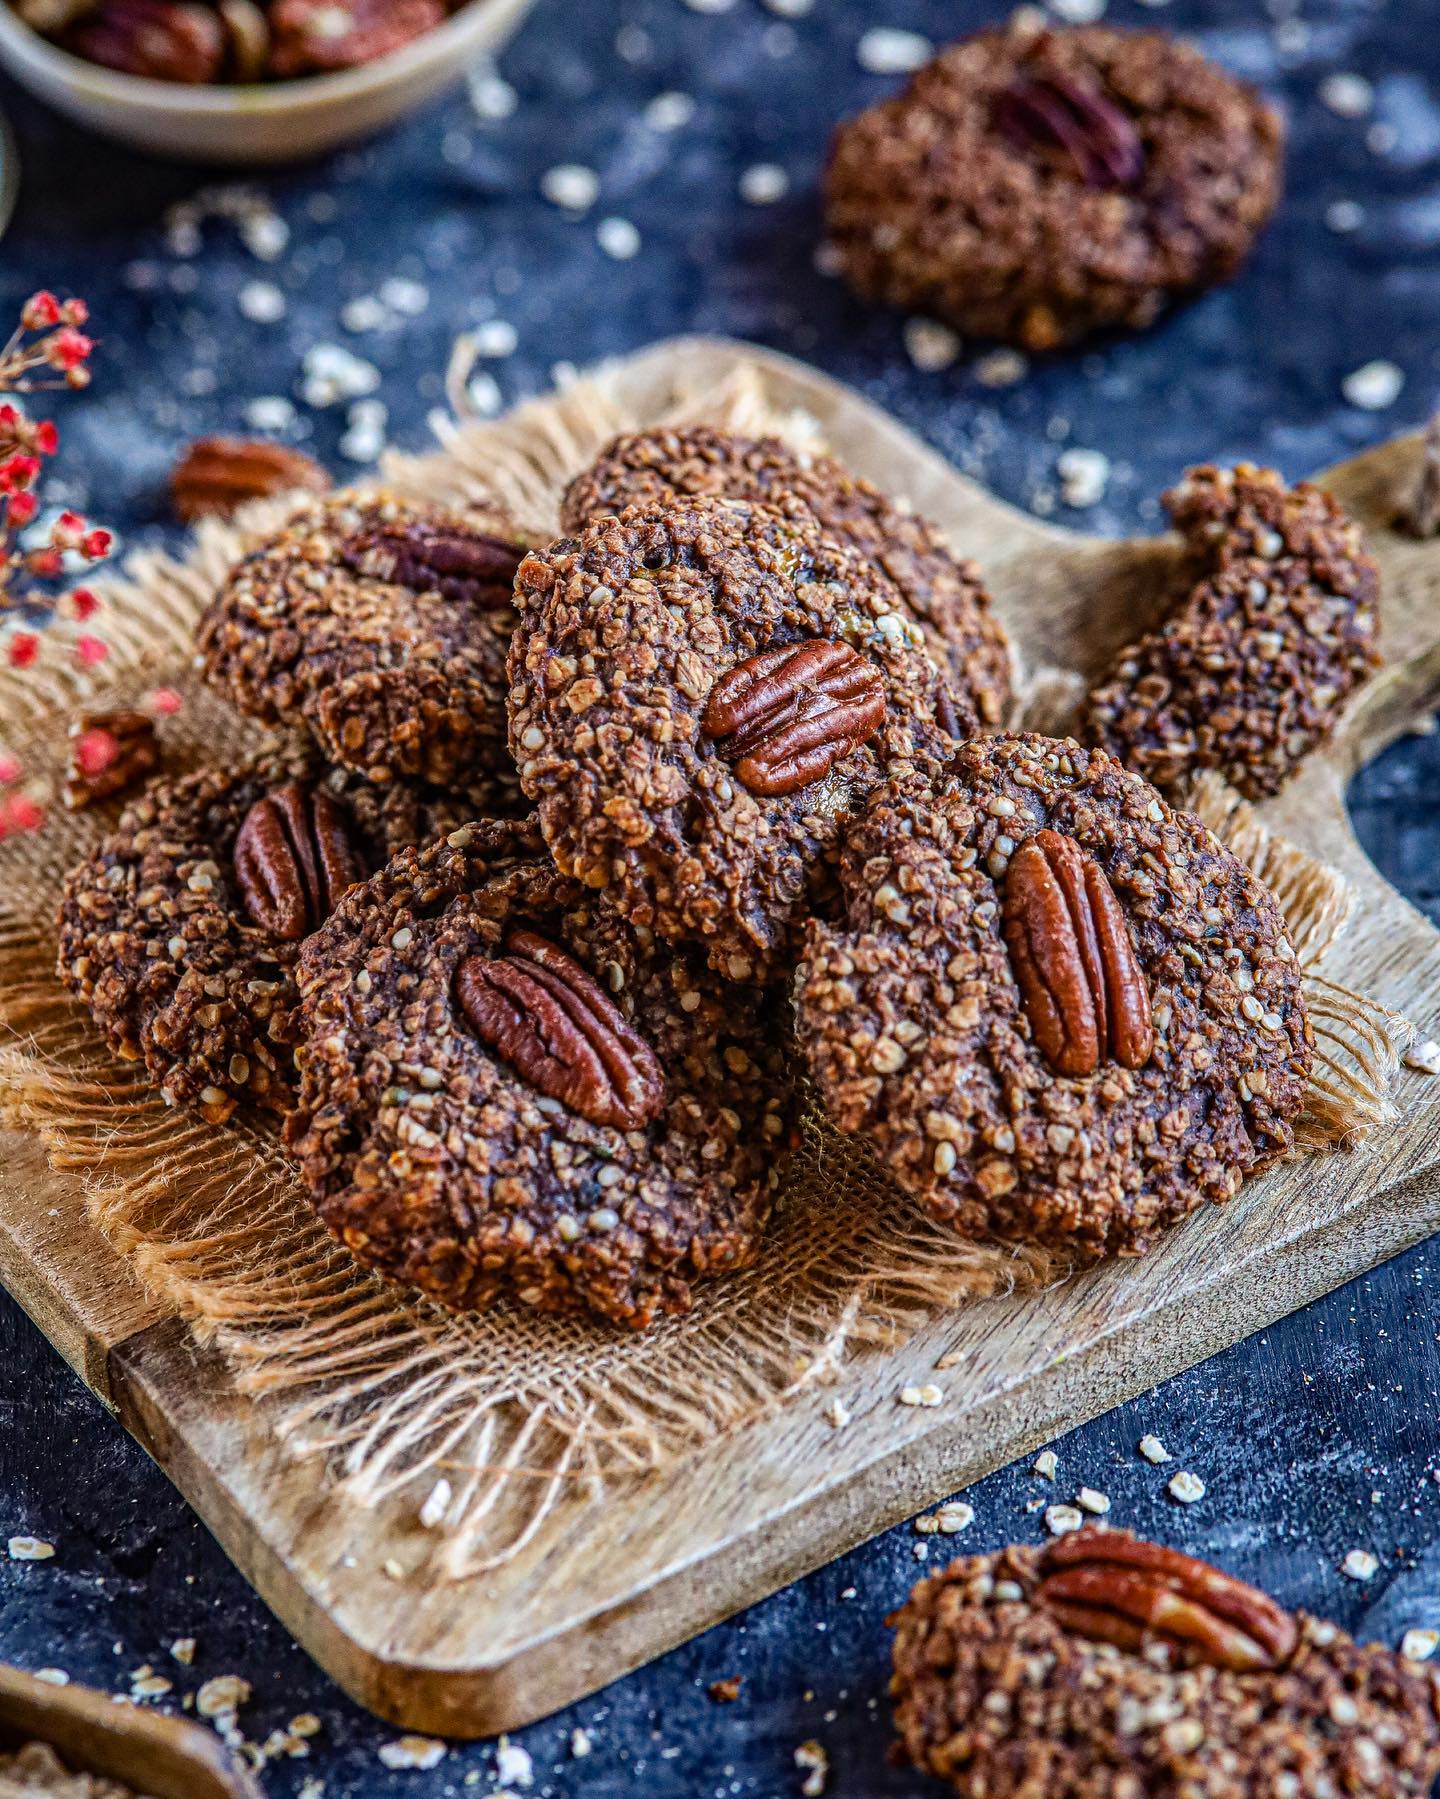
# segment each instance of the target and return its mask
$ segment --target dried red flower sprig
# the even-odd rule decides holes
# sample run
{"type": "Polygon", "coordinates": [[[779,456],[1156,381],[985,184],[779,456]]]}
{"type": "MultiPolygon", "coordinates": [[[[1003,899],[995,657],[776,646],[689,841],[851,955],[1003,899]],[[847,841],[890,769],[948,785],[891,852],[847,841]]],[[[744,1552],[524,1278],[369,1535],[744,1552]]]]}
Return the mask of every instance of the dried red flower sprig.
{"type": "MultiPolygon", "coordinates": [[[[66,571],[67,554],[94,565],[110,554],[112,536],[69,509],[57,516],[45,542],[25,548],[20,536],[34,521],[40,509],[39,485],[45,460],[56,454],[59,435],[51,420],[31,418],[21,405],[0,399],[0,612],[23,608],[51,611],[59,604],[68,616],[84,621],[97,610],[99,602],[92,590],[80,586],[58,599],[43,585],[59,580],[66,571]]],[[[26,301],[15,330],[0,351],[0,393],[22,394],[56,388],[83,389],[89,384],[92,341],[82,330],[90,315],[83,299],[60,300],[44,289],[26,301]]],[[[12,666],[24,668],[37,661],[41,640],[34,630],[18,629],[10,634],[6,652],[12,666]]],[[[82,665],[93,665],[106,655],[102,640],[86,635],[76,640],[72,653],[82,665]]]]}

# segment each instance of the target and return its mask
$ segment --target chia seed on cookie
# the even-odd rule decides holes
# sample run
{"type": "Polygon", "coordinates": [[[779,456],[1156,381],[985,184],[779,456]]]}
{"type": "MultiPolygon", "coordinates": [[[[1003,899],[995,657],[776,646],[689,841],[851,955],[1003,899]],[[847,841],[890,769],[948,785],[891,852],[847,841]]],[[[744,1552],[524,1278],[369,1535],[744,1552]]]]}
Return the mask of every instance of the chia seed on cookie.
{"type": "Polygon", "coordinates": [[[902,92],[841,125],[833,138],[825,181],[827,229],[847,277],[863,297],[944,316],[965,333],[1046,352],[1106,327],[1145,327],[1175,298],[1233,276],[1278,202],[1284,136],[1279,118],[1258,94],[1177,40],[1155,31],[1036,25],[1026,20],[980,31],[948,48],[915,74],[902,92]]]}
{"type": "Polygon", "coordinates": [[[766,977],[794,921],[805,912],[847,818],[890,767],[949,752],[954,698],[894,587],[861,557],[828,539],[802,502],[777,497],[777,506],[700,497],[596,520],[583,534],[526,557],[515,583],[520,616],[511,651],[511,746],[559,868],[604,893],[638,928],[706,945],[712,966],[739,982],[766,977]]]}
{"type": "Polygon", "coordinates": [[[1428,1794],[1440,1768],[1440,1685],[1434,1672],[1376,1644],[1360,1645],[1328,1621],[1284,1610],[1266,1595],[1190,1557],[1138,1541],[1123,1531],[1090,1529],[1041,1548],[1023,1545],[961,1559],[918,1584],[889,1622],[895,1627],[892,1690],[902,1758],[947,1783],[963,1799],[1137,1799],[1143,1794],[1185,1795],[1187,1799],[1303,1799],[1324,1793],[1428,1794]],[[1162,1624],[1139,1622],[1147,1610],[1162,1624]]]}
{"type": "Polygon", "coordinates": [[[1290,1148],[1313,1057],[1299,968],[1275,900],[1193,816],[1169,809],[1151,787],[1102,752],[1043,737],[1008,735],[963,745],[943,778],[897,780],[878,790],[846,841],[838,870],[845,922],[810,924],[795,990],[798,1038],[829,1116],[841,1130],[864,1135],[895,1180],[932,1216],[966,1237],[1037,1241],[1065,1248],[1077,1259],[1145,1252],[1161,1230],[1207,1202],[1221,1203],[1290,1148]]]}
{"type": "MultiPolygon", "coordinates": [[[[196,1104],[211,1122],[222,1122],[242,1099],[283,1114],[293,1098],[294,992],[292,971],[303,931],[349,873],[360,876],[405,845],[452,828],[471,812],[468,804],[397,781],[378,788],[343,770],[331,769],[309,748],[287,747],[237,770],[210,769],[153,784],[121,814],[116,827],[66,879],[60,919],[58,977],[91,1011],[112,1051],[124,1060],[142,1062],[168,1104],[196,1104]],[[248,822],[267,799],[300,798],[301,838],[311,836],[310,803],[320,795],[323,833],[332,852],[329,868],[299,878],[299,909],[289,918],[274,909],[277,894],[253,883],[249,900],[236,855],[248,822]]],[[[291,824],[272,818],[293,845],[291,824]]],[[[300,843],[296,863],[308,860],[300,843]]]]}
{"type": "Polygon", "coordinates": [[[1162,788],[1170,788],[1205,768],[1217,769],[1241,793],[1258,800],[1278,792],[1305,757],[1329,736],[1347,699],[1380,662],[1379,573],[1357,526],[1328,494],[1305,482],[1288,488],[1276,472],[1242,464],[1233,470],[1197,466],[1163,499],[1188,551],[1177,605],[1161,626],[1125,648],[1087,700],[1080,733],[1162,788]]]}
{"type": "Polygon", "coordinates": [[[949,668],[957,689],[969,698],[980,723],[991,728],[1004,723],[1011,703],[1012,651],[975,563],[955,557],[934,524],[902,508],[828,455],[802,455],[775,437],[756,439],[702,425],[676,429],[659,428],[619,437],[567,489],[561,508],[562,529],[576,535],[598,516],[623,512],[629,505],[652,505],[673,494],[689,498],[708,496],[772,503],[777,495],[802,500],[832,537],[866,557],[894,584],[929,639],[938,665],[949,668]]]}
{"type": "Polygon", "coordinates": [[[287,1131],[321,1217],[359,1260],[455,1309],[482,1309],[502,1294],[547,1312],[587,1311],[615,1324],[639,1329],[659,1314],[687,1311],[694,1281],[747,1264],[755,1255],[792,1130],[793,1097],[780,1046],[777,1005],[760,988],[737,989],[708,972],[699,953],[659,949],[584,885],[557,872],[533,823],[465,825],[425,852],[407,851],[346,898],[301,954],[301,1095],[287,1131]]]}
{"type": "Polygon", "coordinates": [[[241,710],[271,723],[306,727],[330,759],[376,782],[412,778],[440,784],[469,784],[485,774],[499,781],[514,779],[505,749],[505,661],[514,620],[510,586],[524,547],[506,526],[387,494],[340,493],[315,504],[238,567],[200,621],[198,661],[207,678],[241,710]]]}

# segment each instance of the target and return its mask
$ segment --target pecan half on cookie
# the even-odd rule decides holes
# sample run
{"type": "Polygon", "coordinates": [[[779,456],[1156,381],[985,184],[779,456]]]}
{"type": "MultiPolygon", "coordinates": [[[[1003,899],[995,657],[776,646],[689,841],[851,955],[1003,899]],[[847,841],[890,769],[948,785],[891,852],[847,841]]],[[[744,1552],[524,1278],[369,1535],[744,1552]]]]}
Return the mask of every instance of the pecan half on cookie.
{"type": "Polygon", "coordinates": [[[1276,793],[1308,754],[1328,737],[1348,697],[1380,662],[1379,573],[1356,526],[1329,495],[1305,482],[1288,489],[1276,473],[1243,463],[1232,471],[1209,466],[1192,469],[1164,501],[1187,549],[1175,608],[1161,627],[1126,647],[1087,700],[1081,732],[1159,786],[1170,788],[1206,767],[1216,769],[1241,792],[1256,800],[1276,793]]]}
{"type": "Polygon", "coordinates": [[[242,710],[272,723],[303,725],[331,759],[378,783],[397,777],[470,786],[485,776],[504,786],[514,775],[505,747],[505,660],[514,619],[511,586],[523,548],[507,527],[389,495],[340,493],[313,506],[239,566],[202,618],[197,640],[205,676],[242,710]]]}
{"type": "Polygon", "coordinates": [[[1204,1203],[1223,1201],[1290,1148],[1313,1056],[1299,969],[1277,905],[1251,873],[1190,815],[1169,809],[1149,786],[1103,753],[1039,736],[998,736],[964,745],[942,779],[902,779],[879,789],[845,843],[839,872],[844,924],[811,923],[795,988],[798,1037],[831,1120],[870,1142],[894,1178],[933,1216],[967,1237],[1041,1241],[1081,1258],[1144,1252],[1160,1230],[1204,1203]]]}
{"type": "Polygon", "coordinates": [[[772,502],[776,496],[791,496],[807,505],[825,531],[872,562],[897,588],[909,613],[925,632],[937,663],[949,669],[961,707],[956,734],[967,735],[977,723],[990,728],[1004,723],[1011,703],[1012,651],[975,564],[954,555],[933,523],[904,509],[828,455],[801,455],[777,438],[756,439],[704,425],[639,432],[617,438],[567,489],[560,514],[564,530],[577,534],[598,515],[617,514],[633,504],[655,504],[672,495],[772,502]]]}
{"type": "Polygon", "coordinates": [[[360,1260],[456,1309],[480,1309],[505,1293],[524,1305],[561,1313],[583,1310],[628,1328],[689,1308],[694,1281],[753,1259],[792,1132],[793,1092],[780,1047],[779,1006],[760,989],[737,990],[710,973],[698,953],[656,947],[593,893],[556,870],[533,823],[466,825],[426,851],[405,853],[345,899],[300,956],[302,1096],[288,1131],[321,1217],[360,1260]]]}
{"type": "Polygon", "coordinates": [[[465,802],[402,783],[375,787],[303,749],[288,749],[236,770],[209,770],[152,785],[122,813],[114,831],[66,879],[60,922],[59,977],[90,1009],[114,1053],[142,1063],[169,1103],[196,1103],[212,1122],[225,1119],[241,1099],[284,1113],[293,1092],[294,961],[301,941],[332,909],[344,888],[401,847],[455,826],[472,810],[465,802]]]}
{"type": "Polygon", "coordinates": [[[1025,1545],[960,1560],[917,1585],[896,1615],[892,1688],[902,1756],[969,1799],[1137,1799],[1150,1794],[1202,1799],[1304,1799],[1322,1794],[1426,1795],[1440,1770],[1440,1683],[1434,1673],[1378,1645],[1360,1646],[1329,1622],[1285,1610],[1266,1594],[1197,1559],[1116,1530],[1087,1529],[1039,1549],[1025,1545]]]}
{"type": "Polygon", "coordinates": [[[526,558],[515,584],[521,618],[511,651],[511,746],[559,867],[605,893],[637,927],[705,945],[716,969],[739,981],[765,978],[834,851],[844,821],[890,768],[953,748],[938,718],[951,715],[954,696],[895,589],[870,563],[829,539],[798,500],[772,506],[702,497],[600,518],[581,535],[526,558]]]}
{"type": "Polygon", "coordinates": [[[1282,124],[1257,93],[1170,36],[1098,26],[1045,28],[1018,17],[1011,24],[978,32],[945,50],[912,78],[904,91],[842,125],[834,136],[826,178],[826,223],[846,276],[863,296],[943,315],[967,333],[1048,351],[1110,326],[1145,327],[1176,297],[1234,274],[1277,203],[1281,182],[1282,124]]]}

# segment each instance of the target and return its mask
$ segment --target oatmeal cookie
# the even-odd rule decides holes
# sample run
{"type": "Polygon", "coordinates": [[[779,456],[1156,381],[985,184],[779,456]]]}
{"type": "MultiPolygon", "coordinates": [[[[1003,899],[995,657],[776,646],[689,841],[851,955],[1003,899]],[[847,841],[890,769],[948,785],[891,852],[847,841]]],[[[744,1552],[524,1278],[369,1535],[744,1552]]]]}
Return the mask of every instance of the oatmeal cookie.
{"type": "Polygon", "coordinates": [[[1348,1793],[1425,1796],[1440,1770],[1440,1684],[1435,1673],[1376,1644],[1361,1646],[1329,1622],[1285,1610],[1268,1596],[1199,1560],[1114,1530],[1087,1529],[1040,1548],[1022,1545],[962,1559],[919,1583],[890,1622],[895,1628],[892,1688],[902,1758],[948,1783],[964,1799],[1137,1799],[1142,1793],[1200,1799],[1262,1799],[1348,1793]]]}
{"type": "Polygon", "coordinates": [[[659,429],[618,437],[567,489],[560,512],[563,529],[578,534],[596,516],[619,513],[634,504],[651,505],[674,493],[685,497],[712,496],[771,503],[778,494],[803,500],[829,535],[862,554],[893,582],[929,639],[936,662],[949,668],[958,691],[969,698],[982,726],[995,727],[1004,723],[1011,703],[1012,655],[1007,635],[994,613],[976,564],[956,557],[932,523],[903,509],[829,456],[800,454],[775,437],[756,439],[701,425],[678,429],[659,429]]]}
{"type": "Polygon", "coordinates": [[[505,661],[514,617],[510,589],[523,549],[517,539],[455,512],[386,495],[342,493],[317,503],[241,564],[202,618],[198,636],[200,664],[207,678],[241,710],[267,722],[308,727],[328,758],[376,782],[405,777],[441,784],[514,778],[505,749],[505,661]]]}
{"type": "Polygon", "coordinates": [[[561,869],[607,894],[634,924],[668,938],[703,941],[716,968],[741,981],[764,977],[823,873],[843,824],[891,764],[949,751],[954,699],[894,587],[854,552],[831,542],[802,502],[783,498],[777,506],[699,497],[595,520],[583,534],[526,557],[515,583],[520,616],[511,651],[511,741],[524,791],[538,806],[541,826],[561,869]]]}
{"type": "Polygon", "coordinates": [[[746,1264],[755,1254],[792,1129],[793,1102],[773,1000],[758,988],[736,989],[708,972],[698,952],[659,950],[595,894],[555,869],[533,824],[465,825],[425,852],[406,852],[346,899],[301,954],[301,1096],[287,1131],[321,1217],[358,1259],[456,1309],[481,1309],[503,1293],[548,1312],[588,1311],[615,1324],[639,1329],[660,1313],[688,1310],[693,1281],[746,1264]]]}
{"type": "Polygon", "coordinates": [[[1108,326],[1144,327],[1177,295],[1225,280],[1237,270],[1276,205],[1280,191],[1283,135],[1279,118],[1256,92],[1164,33],[1097,26],[1061,28],[1014,22],[962,39],[916,73],[901,93],[841,125],[833,139],[825,181],[827,227],[848,279],[863,297],[939,314],[968,334],[1050,351],[1108,326]]]}
{"type": "Polygon", "coordinates": [[[287,747],[237,770],[206,769],[182,778],[155,782],[121,814],[115,829],[66,879],[60,919],[59,978],[89,1008],[112,1050],[124,1060],[141,1061],[168,1103],[196,1103],[209,1120],[223,1122],[241,1098],[283,1114],[293,1098],[293,967],[301,942],[351,880],[361,879],[398,849],[452,828],[473,811],[464,801],[398,781],[377,788],[345,770],[332,769],[308,748],[287,747]]]}
{"type": "Polygon", "coordinates": [[[797,1033],[830,1118],[872,1145],[893,1177],[935,1218],[967,1237],[1038,1241],[1065,1247],[1078,1259],[1145,1252],[1160,1230],[1206,1202],[1222,1202],[1290,1148],[1313,1054],[1298,965],[1274,898],[1193,816],[1169,809],[1149,786],[1102,752],[1043,737],[1012,735],[965,744],[942,780],[898,780],[878,790],[846,841],[840,867],[845,924],[811,923],[796,984],[797,1033]]]}
{"type": "Polygon", "coordinates": [[[1276,472],[1242,464],[1233,470],[1195,467],[1163,499],[1187,550],[1179,602],[1161,627],[1128,646],[1087,700],[1080,732],[1158,786],[1170,788],[1204,768],[1215,768],[1242,793],[1256,800],[1276,793],[1309,753],[1328,737],[1349,695],[1380,662],[1379,573],[1356,526],[1329,495],[1305,482],[1288,489],[1276,472]]]}

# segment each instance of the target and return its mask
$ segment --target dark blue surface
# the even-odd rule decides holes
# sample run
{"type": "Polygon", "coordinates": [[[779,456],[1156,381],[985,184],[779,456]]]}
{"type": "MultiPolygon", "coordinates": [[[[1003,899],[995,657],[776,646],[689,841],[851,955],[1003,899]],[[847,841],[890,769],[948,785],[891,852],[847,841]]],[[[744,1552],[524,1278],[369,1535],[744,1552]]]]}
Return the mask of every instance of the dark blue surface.
{"type": "MultiPolygon", "coordinates": [[[[291,231],[275,263],[257,262],[229,222],[206,222],[201,255],[178,254],[161,216],[206,179],[97,145],[6,90],[26,164],[21,209],[0,250],[0,311],[41,283],[90,297],[103,341],[93,396],[62,407],[68,492],[134,540],[164,526],[163,481],[178,441],[211,429],[242,429],[254,395],[295,399],[294,438],[340,469],[345,406],[316,410],[295,397],[304,351],[337,342],[376,364],[394,441],[419,447],[455,333],[496,317],[517,327],[517,353],[488,365],[507,402],[544,389],[557,359],[579,363],[680,330],[721,330],[794,351],[859,386],[1012,501],[1053,505],[1056,455],[1067,443],[1103,450],[1115,465],[1105,502],[1069,519],[1095,529],[1136,530],[1155,518],[1154,496],[1189,460],[1250,456],[1299,475],[1422,420],[1440,387],[1440,8],[1395,0],[1318,0],[1304,9],[1305,47],[1288,3],[1261,12],[1244,0],[1111,6],[1109,18],[1179,29],[1283,99],[1293,120],[1290,194],[1243,279],[1173,316],[1152,334],[1033,368],[1019,386],[987,390],[967,365],[923,375],[905,357],[899,319],[864,312],[814,269],[816,169],[829,122],[890,85],[859,70],[856,40],[877,22],[952,36],[988,15],[953,0],[825,0],[789,23],[750,0],[708,17],[672,0],[544,0],[501,65],[520,96],[513,117],[489,123],[459,94],[369,147],[258,184],[291,231]],[[425,310],[377,333],[346,333],[339,308],[398,274],[428,289],[425,310]],[[585,218],[569,218],[538,195],[545,169],[574,160],[598,171],[602,195],[585,218]],[[1397,404],[1376,414],[1345,405],[1342,378],[1374,357],[1395,361],[1407,377],[1397,404]],[[1317,96],[1336,71],[1369,76],[1377,102],[1367,118],[1339,118],[1317,96]],[[788,170],[790,194],[766,208],[739,199],[740,172],[762,161],[788,170]],[[665,89],[694,96],[694,119],[668,135],[645,125],[641,109],[665,89]],[[253,280],[276,282],[288,301],[282,323],[252,324],[236,302],[253,280]],[[610,215],[639,227],[641,254],[617,263],[595,248],[595,223],[610,215]],[[1325,215],[1338,200],[1363,209],[1358,230],[1330,230],[1325,215]]],[[[962,1540],[931,1539],[931,1557],[1039,1533],[1028,1504],[1092,1485],[1112,1495],[1112,1519],[1180,1543],[1389,1642],[1410,1625],[1440,1626],[1436,1256],[1429,1245],[1062,1441],[1056,1488],[1016,1467],[971,1491],[978,1519],[962,1540]],[[1134,1445],[1151,1430],[1209,1484],[1204,1502],[1183,1511],[1134,1445]],[[1367,1587],[1336,1571],[1348,1549],[1372,1549],[1382,1569],[1367,1587]]],[[[386,1773],[375,1750],[396,1735],[352,1707],[293,1646],[148,1461],[102,1413],[9,1301],[0,1300],[0,1537],[27,1531],[58,1543],[51,1563],[0,1566],[0,1655],[123,1690],[145,1661],[187,1686],[216,1672],[243,1672],[256,1689],[242,1720],[252,1738],[308,1708],[325,1721],[311,1758],[266,1771],[274,1796],[321,1775],[327,1796],[485,1792],[496,1786],[494,1749],[459,1746],[434,1773],[386,1773]],[[200,1641],[193,1675],[169,1662],[165,1647],[181,1634],[200,1641]]],[[[914,1531],[902,1527],[520,1739],[534,1758],[536,1794],[670,1796],[797,1793],[796,1745],[815,1737],[828,1748],[835,1795],[921,1794],[927,1783],[887,1768],[886,1637],[880,1622],[919,1572],[914,1531]],[[705,1686],[730,1673],[745,1676],[738,1704],[712,1705],[705,1686]],[[571,1757],[575,1728],[591,1733],[591,1754],[571,1757]]],[[[1386,872],[1440,919],[1440,749],[1433,737],[1399,744],[1359,780],[1353,802],[1364,840],[1386,872]]]]}

